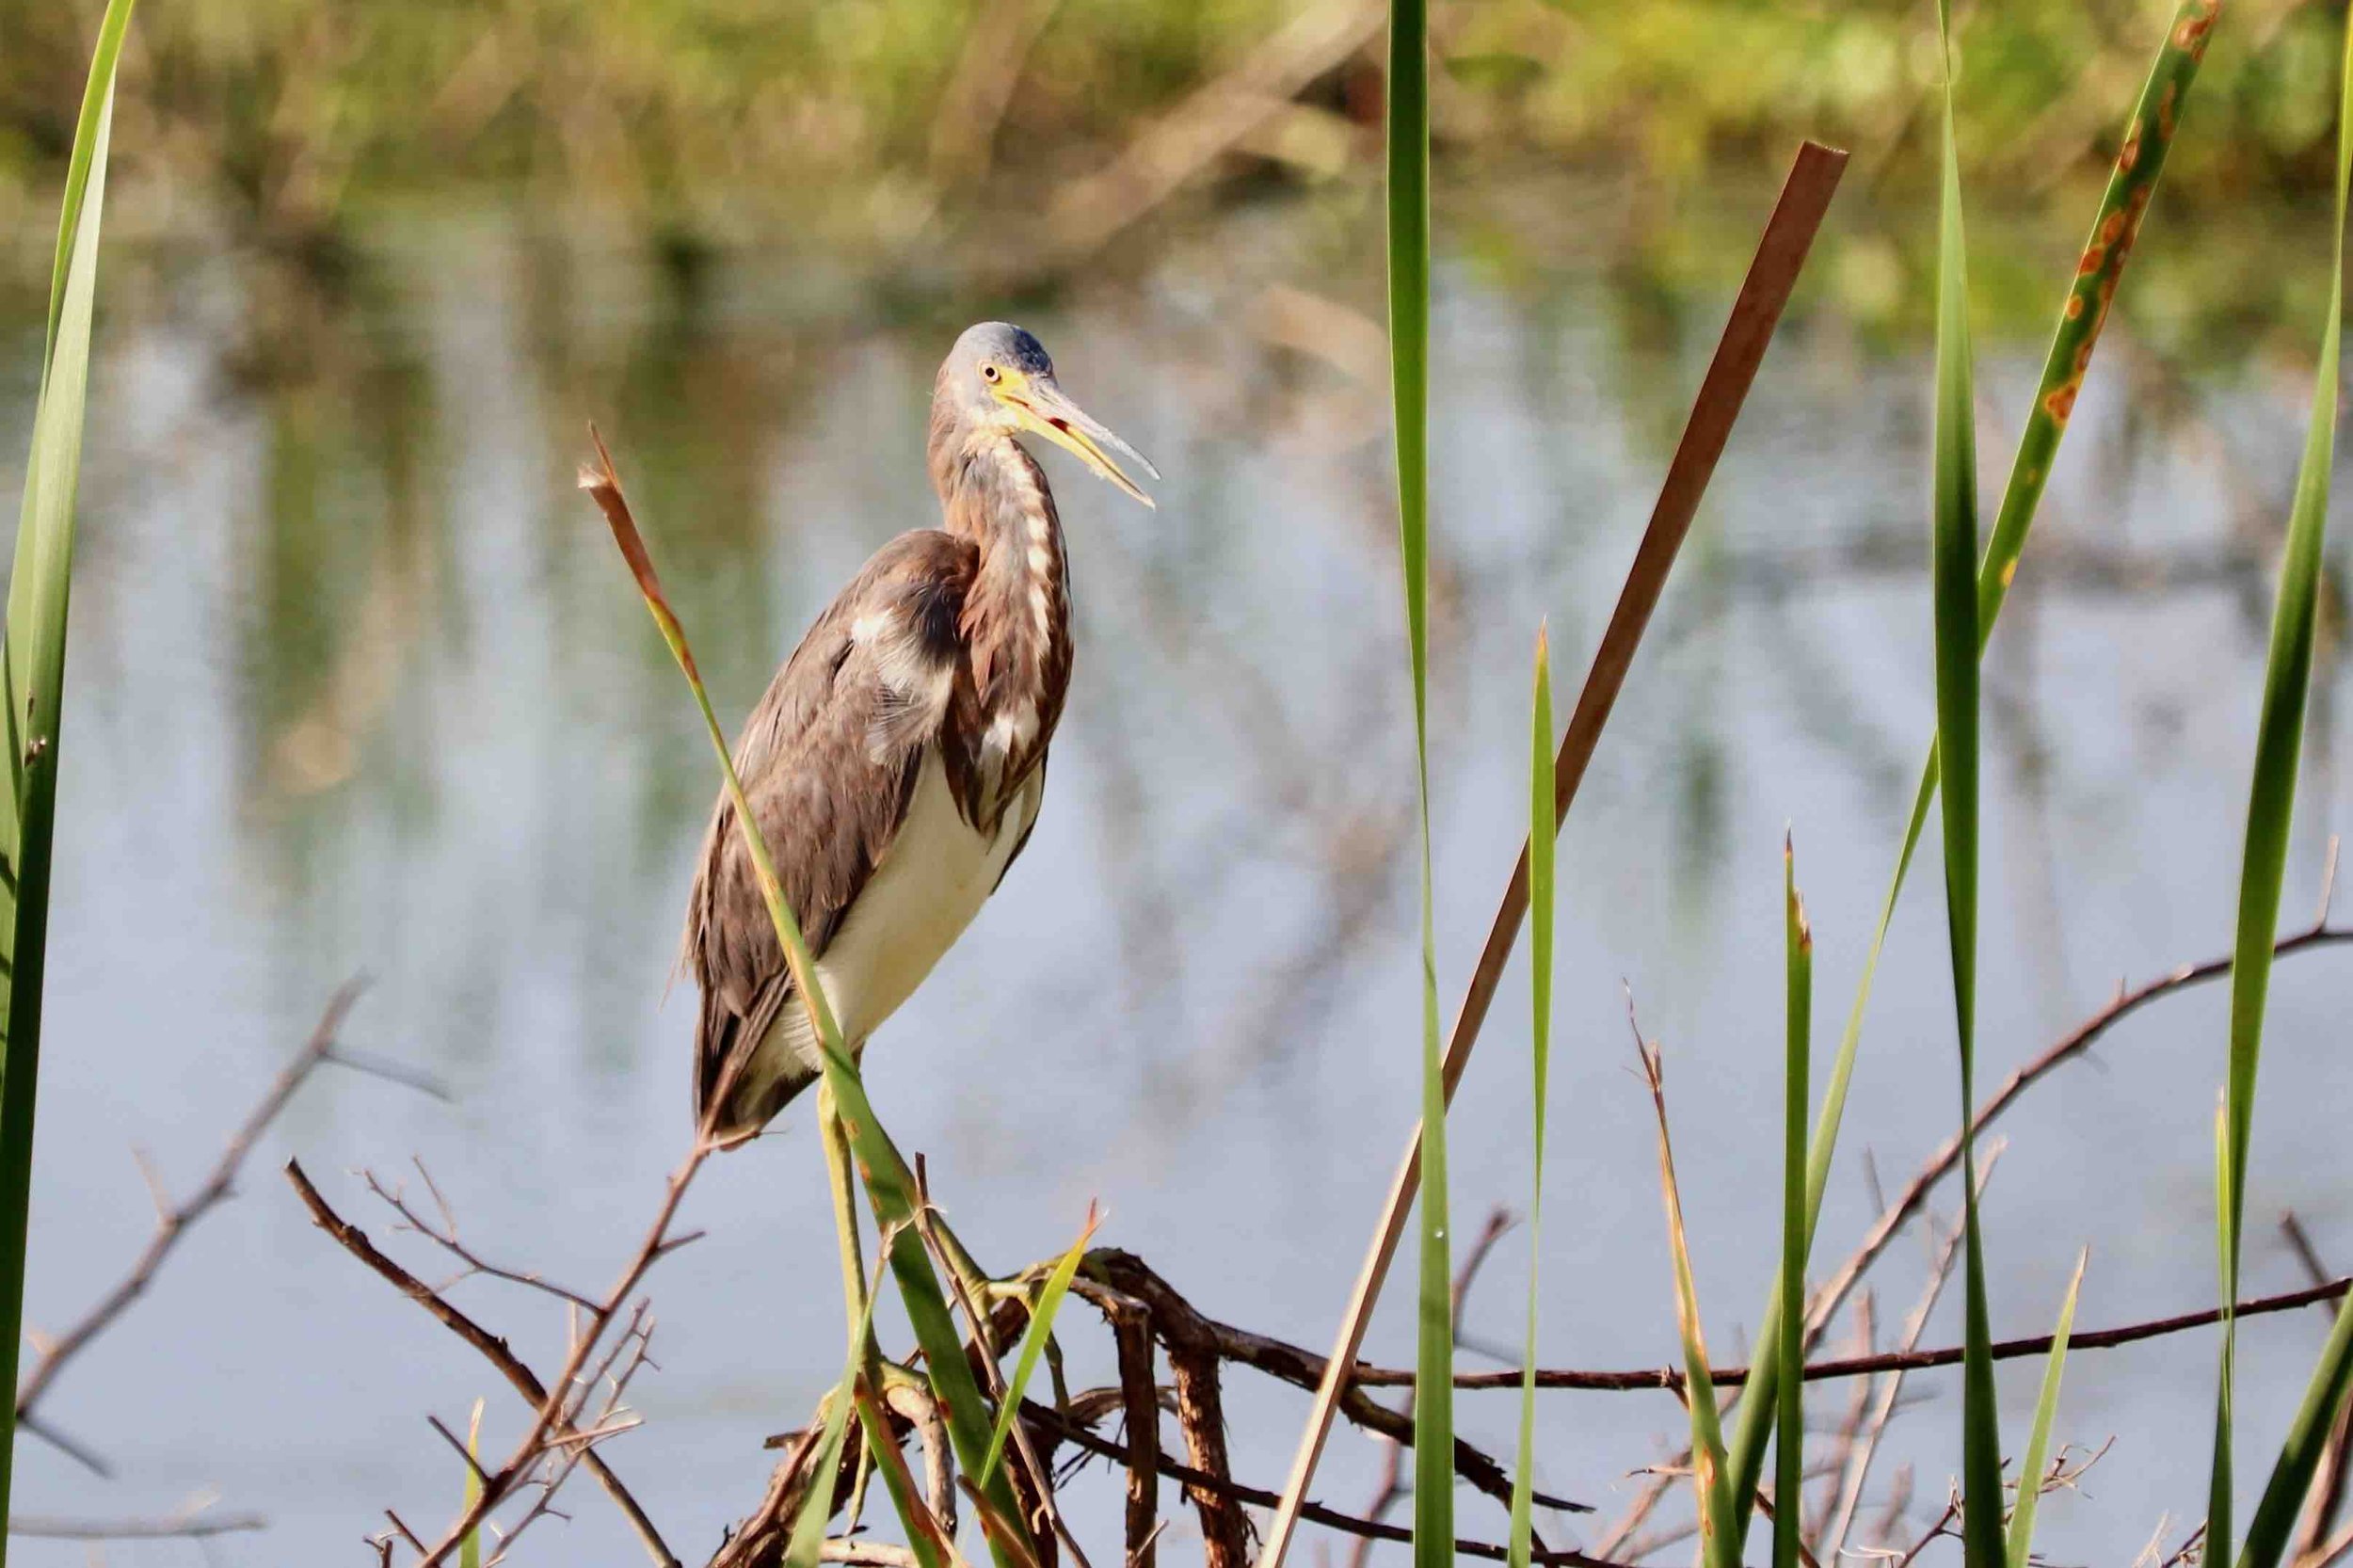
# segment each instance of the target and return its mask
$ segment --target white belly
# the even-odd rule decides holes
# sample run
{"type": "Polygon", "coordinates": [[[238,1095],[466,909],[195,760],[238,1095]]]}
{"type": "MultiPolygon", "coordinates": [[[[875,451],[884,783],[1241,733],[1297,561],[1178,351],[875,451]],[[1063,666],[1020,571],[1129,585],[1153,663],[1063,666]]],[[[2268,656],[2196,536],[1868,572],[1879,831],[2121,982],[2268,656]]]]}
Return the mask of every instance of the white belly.
{"type": "MultiPolygon", "coordinates": [[[[906,1000],[970,922],[995,888],[1039,808],[1043,774],[1033,775],[1017,798],[1009,804],[993,837],[975,831],[957,811],[936,747],[927,749],[906,818],[816,968],[844,1041],[854,1050],[906,1000]]],[[[770,1034],[812,1068],[816,1064],[803,1008],[790,1006],[770,1034]]]]}

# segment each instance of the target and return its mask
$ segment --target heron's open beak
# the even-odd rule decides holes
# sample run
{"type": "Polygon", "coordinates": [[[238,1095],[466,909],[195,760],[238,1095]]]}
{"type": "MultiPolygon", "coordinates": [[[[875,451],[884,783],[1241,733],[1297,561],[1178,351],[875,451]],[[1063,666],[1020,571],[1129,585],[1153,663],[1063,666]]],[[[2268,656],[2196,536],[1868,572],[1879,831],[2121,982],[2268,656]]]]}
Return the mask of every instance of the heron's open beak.
{"type": "Polygon", "coordinates": [[[1014,410],[1023,427],[1072,452],[1110,484],[1150,509],[1156,504],[1112,459],[1113,451],[1132,461],[1155,481],[1161,477],[1152,464],[1118,435],[1079,408],[1053,381],[1039,376],[1000,392],[999,398],[1014,410]]]}

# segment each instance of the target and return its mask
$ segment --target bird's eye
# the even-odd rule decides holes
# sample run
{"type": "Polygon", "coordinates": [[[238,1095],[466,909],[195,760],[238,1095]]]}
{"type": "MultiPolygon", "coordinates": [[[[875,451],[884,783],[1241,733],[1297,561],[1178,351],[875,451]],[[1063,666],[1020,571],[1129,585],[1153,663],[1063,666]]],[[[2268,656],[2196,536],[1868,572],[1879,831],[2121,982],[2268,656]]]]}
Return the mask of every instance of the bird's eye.
{"type": "Polygon", "coordinates": [[[1001,374],[998,366],[992,363],[988,363],[982,366],[982,374],[984,379],[992,384],[1000,381],[1001,374]]]}

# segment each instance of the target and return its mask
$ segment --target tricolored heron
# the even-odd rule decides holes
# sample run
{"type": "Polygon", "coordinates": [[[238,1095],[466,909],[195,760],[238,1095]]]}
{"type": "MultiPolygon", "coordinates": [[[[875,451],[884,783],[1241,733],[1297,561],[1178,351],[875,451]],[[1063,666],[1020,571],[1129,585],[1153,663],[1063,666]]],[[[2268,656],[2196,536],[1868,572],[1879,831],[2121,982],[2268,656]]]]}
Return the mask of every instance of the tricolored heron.
{"type": "MultiPolygon", "coordinates": [[[[958,938],[1024,847],[1040,810],[1047,759],[1071,676],[1070,602],[1061,522],[1042,468],[1016,438],[1031,434],[1065,448],[1134,501],[1153,504],[1112,457],[1122,454],[1157,480],[1149,461],[1061,392],[1048,355],[1030,332],[1003,323],[983,323],[962,333],[937,374],[928,425],[928,466],[944,525],[903,534],[883,547],[820,616],[768,687],[735,744],[735,765],[846,1045],[856,1055],[958,938]]],[[[723,792],[712,814],[688,904],[683,960],[702,990],[696,1045],[696,1112],[724,1141],[747,1139],[820,1076],[820,1051],[766,913],[729,798],[723,792]]]]}

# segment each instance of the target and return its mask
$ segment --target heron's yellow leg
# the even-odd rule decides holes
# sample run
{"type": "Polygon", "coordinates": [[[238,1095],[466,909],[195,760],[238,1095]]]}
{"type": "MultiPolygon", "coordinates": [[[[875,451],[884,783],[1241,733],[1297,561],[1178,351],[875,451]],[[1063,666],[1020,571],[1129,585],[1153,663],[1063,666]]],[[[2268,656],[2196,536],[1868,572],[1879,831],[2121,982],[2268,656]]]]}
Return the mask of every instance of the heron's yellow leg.
{"type": "Polygon", "coordinates": [[[818,1100],[818,1116],[838,1232],[848,1334],[856,1335],[866,1317],[867,1287],[863,1263],[861,1231],[856,1206],[852,1159],[848,1135],[829,1085],[820,1081],[818,1100]]]}

